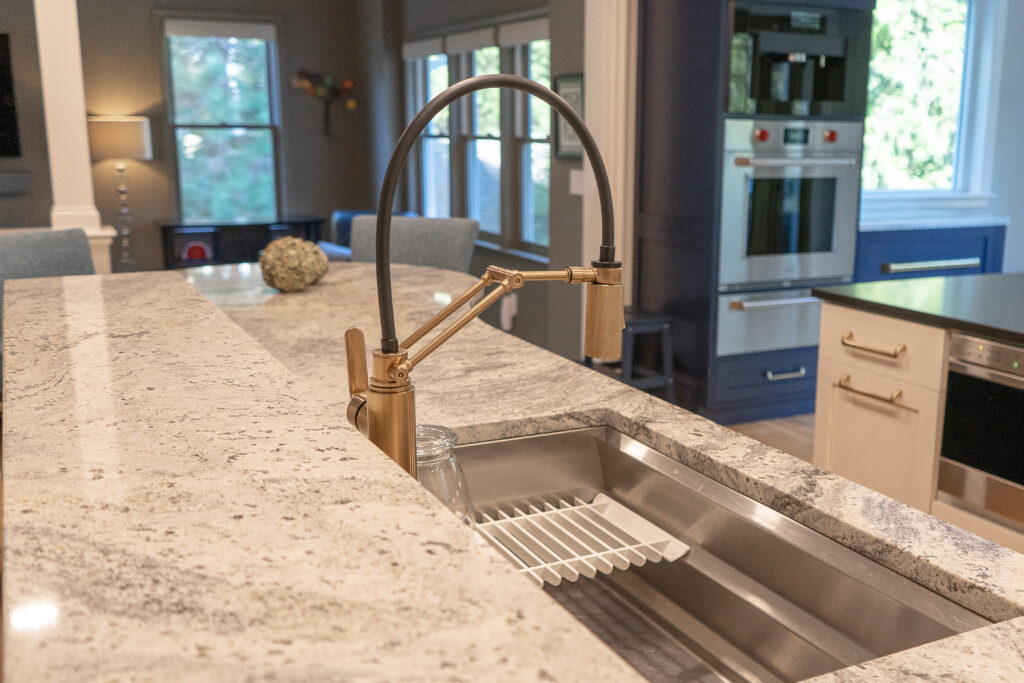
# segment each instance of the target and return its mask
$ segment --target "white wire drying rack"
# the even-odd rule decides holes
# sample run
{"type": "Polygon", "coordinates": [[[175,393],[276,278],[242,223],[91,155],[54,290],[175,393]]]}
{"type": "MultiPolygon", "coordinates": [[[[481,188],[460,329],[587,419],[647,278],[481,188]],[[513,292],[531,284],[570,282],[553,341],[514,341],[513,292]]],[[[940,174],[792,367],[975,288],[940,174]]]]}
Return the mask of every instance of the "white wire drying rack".
{"type": "Polygon", "coordinates": [[[598,572],[608,574],[617,568],[623,570],[649,562],[672,561],[681,557],[690,549],[687,545],[604,494],[598,493],[590,504],[574,496],[572,500],[561,498],[541,505],[527,504],[499,511],[493,516],[484,513],[476,528],[494,547],[539,584],[559,585],[562,580],[576,581],[581,575],[592,579],[598,572]]]}

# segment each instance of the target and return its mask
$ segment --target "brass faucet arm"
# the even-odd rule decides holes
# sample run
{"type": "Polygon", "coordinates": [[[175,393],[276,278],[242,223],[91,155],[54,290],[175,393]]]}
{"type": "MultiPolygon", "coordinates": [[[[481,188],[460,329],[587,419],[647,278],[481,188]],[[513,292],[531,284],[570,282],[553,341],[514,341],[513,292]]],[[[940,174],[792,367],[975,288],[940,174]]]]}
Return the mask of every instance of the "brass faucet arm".
{"type": "Polygon", "coordinates": [[[408,349],[438,325],[489,285],[491,281],[487,272],[486,274],[423,325],[401,343],[400,348],[408,349]]]}
{"type": "Polygon", "coordinates": [[[407,374],[432,352],[508,292],[521,287],[528,281],[561,281],[569,283],[590,283],[599,280],[599,270],[595,268],[569,267],[559,270],[537,271],[519,271],[491,265],[480,279],[401,343],[400,348],[407,350],[489,285],[497,283],[498,287],[492,291],[460,317],[448,328],[439,334],[422,349],[407,359],[390,367],[388,373],[394,379],[398,371],[407,374]]]}
{"type": "Polygon", "coordinates": [[[561,281],[569,283],[581,283],[594,282],[597,278],[597,269],[572,266],[560,270],[542,271],[522,271],[522,275],[526,281],[561,281]]]}
{"type": "Polygon", "coordinates": [[[517,287],[509,278],[497,283],[498,286],[456,320],[453,324],[428,342],[424,347],[399,366],[392,367],[392,372],[400,367],[408,372],[418,364],[441,345],[497,301],[505,294],[517,287]]]}

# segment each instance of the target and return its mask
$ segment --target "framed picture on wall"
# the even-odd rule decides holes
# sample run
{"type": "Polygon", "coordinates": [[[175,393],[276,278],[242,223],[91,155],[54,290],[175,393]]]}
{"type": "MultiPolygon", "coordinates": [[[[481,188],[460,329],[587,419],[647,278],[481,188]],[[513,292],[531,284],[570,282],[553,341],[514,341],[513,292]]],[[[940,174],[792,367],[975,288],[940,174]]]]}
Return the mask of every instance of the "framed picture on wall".
{"type": "MultiPolygon", "coordinates": [[[[583,148],[579,138],[564,118],[556,113],[555,138],[555,154],[557,158],[572,159],[580,159],[583,155],[583,148]]],[[[583,105],[583,74],[572,74],[571,75],[555,76],[554,81],[554,91],[564,99],[582,118],[584,114],[583,105]]]]}
{"type": "Polygon", "coordinates": [[[0,34],[0,156],[20,156],[20,147],[14,98],[13,71],[11,61],[9,38],[9,34],[0,34]]]}

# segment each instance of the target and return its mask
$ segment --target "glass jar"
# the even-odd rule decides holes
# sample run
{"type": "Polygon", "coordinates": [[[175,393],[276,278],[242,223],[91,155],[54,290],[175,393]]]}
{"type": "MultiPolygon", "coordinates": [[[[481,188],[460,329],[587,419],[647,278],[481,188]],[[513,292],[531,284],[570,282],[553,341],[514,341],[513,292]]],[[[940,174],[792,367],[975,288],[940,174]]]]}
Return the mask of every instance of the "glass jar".
{"type": "Polygon", "coordinates": [[[417,473],[419,482],[463,521],[471,526],[475,525],[475,514],[470,494],[463,472],[456,459],[454,449],[457,439],[453,430],[437,425],[416,425],[416,445],[417,473]]]}

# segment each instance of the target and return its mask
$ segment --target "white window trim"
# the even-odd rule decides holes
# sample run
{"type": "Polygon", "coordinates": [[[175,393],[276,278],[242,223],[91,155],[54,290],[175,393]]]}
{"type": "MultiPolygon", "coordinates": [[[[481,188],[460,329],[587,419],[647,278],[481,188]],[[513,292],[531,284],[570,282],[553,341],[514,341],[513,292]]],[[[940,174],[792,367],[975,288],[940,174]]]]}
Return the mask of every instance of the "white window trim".
{"type": "Polygon", "coordinates": [[[245,39],[260,39],[270,42],[276,42],[276,27],[272,24],[264,22],[231,22],[196,19],[165,19],[164,24],[164,36],[171,36],[178,35],[200,37],[233,37],[245,39]]]}
{"type": "Polygon", "coordinates": [[[961,102],[972,104],[961,107],[956,144],[957,150],[953,190],[864,190],[861,194],[861,223],[911,214],[922,215],[954,211],[966,212],[985,210],[994,196],[991,191],[993,157],[994,157],[1003,48],[1006,37],[1007,0],[970,0],[968,30],[965,42],[964,78],[961,102]]]}

